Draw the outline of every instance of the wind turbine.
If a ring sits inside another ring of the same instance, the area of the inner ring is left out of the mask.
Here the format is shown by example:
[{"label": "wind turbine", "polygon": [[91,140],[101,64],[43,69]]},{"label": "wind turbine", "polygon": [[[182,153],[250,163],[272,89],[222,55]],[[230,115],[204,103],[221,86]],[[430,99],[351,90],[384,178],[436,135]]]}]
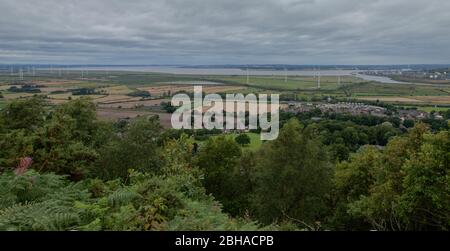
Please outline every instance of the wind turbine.
[{"label": "wind turbine", "polygon": [[285,74],[285,83],[287,83],[287,70],[288,69],[284,68]]},{"label": "wind turbine", "polygon": [[249,69],[247,65],[247,73],[246,71],[247,75],[247,79],[246,82],[248,86],[249,83]]},{"label": "wind turbine", "polygon": [[22,68],[20,68],[19,75],[19,80],[22,81],[24,80],[23,72]]},{"label": "wind turbine", "polygon": [[319,68],[318,75],[318,84],[317,88],[320,89],[321,89],[321,73]]}]

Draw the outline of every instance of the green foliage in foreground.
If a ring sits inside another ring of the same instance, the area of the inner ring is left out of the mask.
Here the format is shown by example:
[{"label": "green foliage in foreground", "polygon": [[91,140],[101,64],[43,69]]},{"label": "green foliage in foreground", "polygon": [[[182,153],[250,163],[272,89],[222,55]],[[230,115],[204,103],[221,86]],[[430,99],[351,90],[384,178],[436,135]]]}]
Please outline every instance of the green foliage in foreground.
[{"label": "green foliage in foreground", "polygon": [[332,167],[323,151],[321,143],[311,135],[307,133],[302,125],[296,120],[290,120],[283,128],[278,138],[274,141],[264,145],[258,155],[258,160],[255,164],[255,190],[253,198],[253,206],[255,209],[255,213],[262,222],[267,223],[292,220],[307,226],[320,222],[327,213],[327,197],[331,190]]},{"label": "green foliage in foreground", "polygon": [[448,131],[443,131],[432,135],[424,124],[419,124],[404,137],[397,137],[391,140],[384,151],[369,147],[354,155],[348,162],[344,162],[338,165],[336,171],[336,187],[339,198],[338,206],[335,217],[344,229],[367,228],[382,230],[450,230],[450,135]]},{"label": "green foliage in foreground", "polygon": [[[173,172],[170,176],[153,175],[130,171],[128,186],[124,184],[119,180],[105,181],[94,179],[76,183],[68,181],[64,176],[50,174],[40,174],[32,170],[22,175],[16,175],[11,172],[6,172],[0,175],[0,230],[257,230],[258,226],[255,223],[232,219],[221,211],[221,205],[210,196],[206,195],[204,190],[200,183],[195,170],[187,170],[178,165],[183,163],[177,162],[178,164],[169,168]],[[177,149],[170,148],[183,143],[178,142],[167,149],[168,157],[172,158],[171,153],[178,153]]]},{"label": "green foliage in foreground", "polygon": [[[169,138],[155,118],[140,118],[126,123],[114,124],[97,121],[94,106],[88,99],[75,100],[51,109],[37,98],[11,102],[0,113],[0,230],[247,230],[270,229],[295,230],[450,230],[450,138],[448,129],[431,130],[427,124],[417,123],[405,133],[387,123],[361,126],[329,119],[319,122],[300,123],[297,118],[286,119],[277,139],[254,149],[237,144],[234,136],[211,136],[201,145],[194,147],[194,139],[183,134]],[[19,168],[24,157],[34,160],[30,167]],[[346,148],[337,161],[335,151],[341,145]],[[366,145],[381,142],[381,146]]]}]

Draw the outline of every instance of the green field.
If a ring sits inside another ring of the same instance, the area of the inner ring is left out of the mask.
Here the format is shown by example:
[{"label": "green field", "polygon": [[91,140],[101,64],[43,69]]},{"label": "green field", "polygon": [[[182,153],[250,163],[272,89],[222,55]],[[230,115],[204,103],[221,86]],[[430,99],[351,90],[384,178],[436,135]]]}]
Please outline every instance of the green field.
[{"label": "green field", "polygon": [[434,111],[439,112],[444,112],[450,109],[450,107],[443,107],[427,106],[403,106],[401,107],[410,108],[414,107],[418,110],[426,112],[430,112]]},{"label": "green field", "polygon": [[345,88],[353,95],[360,96],[446,96],[450,95],[450,86],[445,88],[428,85],[418,85],[396,84],[390,84],[376,83],[373,82],[369,83],[364,83],[351,85]]},{"label": "green field", "polygon": [[[247,134],[250,138],[250,144],[246,146],[242,147],[245,149],[252,150],[256,150],[260,148],[262,146],[263,142],[260,138],[260,134],[254,133],[244,133]],[[233,133],[235,134],[230,134],[226,136],[236,138],[239,134],[237,133]]]},{"label": "green field", "polygon": [[[247,85],[247,76],[210,76],[207,78],[214,81],[227,83],[232,84],[246,85],[263,89],[282,90],[313,90],[317,89],[317,84],[318,80],[314,77],[310,77],[290,76],[286,79],[281,76],[249,76],[249,81]],[[338,89],[338,81],[337,77],[321,77],[321,90],[334,90]],[[353,77],[341,77],[341,84],[343,85],[353,83],[358,83],[363,80]]]},{"label": "green field", "polygon": [[427,112],[435,111],[438,112],[444,112],[450,109],[449,107],[418,107],[418,111],[419,110]]},{"label": "green field", "polygon": [[[260,134],[254,133],[244,133],[247,134],[250,138],[250,144],[246,146],[243,147],[243,149],[252,150],[250,151],[257,150],[262,146],[263,142],[260,138]],[[234,134],[226,134],[225,137],[230,137],[235,138],[240,134],[236,133],[232,133]],[[200,144],[204,144],[205,141],[195,141]],[[215,135],[211,137],[216,137],[223,136],[225,135]]]},{"label": "green field", "polygon": [[254,133],[246,133],[250,138],[251,140],[250,145],[249,145],[245,147],[246,149],[255,150],[259,149],[262,146],[263,142],[262,140],[261,142],[260,134]]}]

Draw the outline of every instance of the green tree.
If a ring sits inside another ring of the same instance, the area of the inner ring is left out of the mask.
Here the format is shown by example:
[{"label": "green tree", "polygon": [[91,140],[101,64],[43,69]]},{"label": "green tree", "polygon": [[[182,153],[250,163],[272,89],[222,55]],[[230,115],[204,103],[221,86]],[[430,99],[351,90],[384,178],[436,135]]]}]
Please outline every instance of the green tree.
[{"label": "green tree", "polygon": [[336,208],[333,220],[333,224],[335,228],[343,230],[345,229],[362,230],[367,229],[370,225],[363,216],[355,216],[348,213],[351,203],[359,200],[361,196],[368,195],[370,194],[370,190],[375,182],[375,169],[380,167],[380,152],[375,147],[369,146],[363,148],[361,151],[351,156],[349,160],[337,164],[335,171]]},{"label": "green tree", "polygon": [[76,131],[76,121],[68,115],[58,114],[58,116],[53,116],[36,134],[36,139],[34,142],[34,152],[31,154],[34,160],[33,167],[37,170],[43,172],[53,172],[60,174],[70,175],[72,179],[79,180],[87,175],[94,162],[98,157],[97,151],[93,148],[84,144],[81,140],[74,135]]},{"label": "green tree", "polygon": [[407,128],[411,128],[414,127],[415,122],[413,121],[415,120],[407,119],[403,121],[403,125]]},{"label": "green tree", "polygon": [[[363,183],[362,190],[359,183],[352,183],[350,179],[344,177],[347,169],[338,167],[336,173],[336,180],[341,182],[337,185],[340,198],[347,198],[346,210],[352,217],[362,219],[371,225],[366,229],[391,230],[449,230],[450,216],[450,209],[449,205],[450,193],[447,183],[450,179],[449,152],[449,131],[443,131],[437,134],[430,133],[428,128],[425,124],[419,123],[405,136],[393,138],[382,153],[374,155],[367,152],[361,152],[359,159],[353,159],[342,166],[359,166],[364,165],[367,172],[362,172],[358,179],[362,181],[367,180],[371,181]],[[370,162],[364,162],[363,159],[374,159]]]},{"label": "green tree", "polygon": [[114,179],[119,178],[126,179],[128,175],[128,170],[132,169],[143,172],[151,172],[155,173],[159,171],[163,163],[163,158],[159,144],[162,128],[157,118],[153,117],[149,118],[145,117],[141,117],[136,119],[130,123],[124,132],[119,136],[114,137],[109,142],[99,149],[100,157],[97,162],[93,171],[95,175],[104,179]]},{"label": "green tree", "polygon": [[246,134],[239,134],[235,139],[235,141],[239,144],[243,146],[249,145],[251,142],[251,141],[250,137]]},{"label": "green tree", "polygon": [[8,104],[7,104],[5,108],[0,111],[0,120],[6,129],[12,130],[13,129],[24,129],[28,132],[31,132],[42,126],[45,120],[46,112],[44,106],[44,101],[42,98],[35,97],[27,99],[20,100],[22,99],[15,100]]},{"label": "green tree", "polygon": [[7,170],[14,169],[18,164],[21,157],[31,156],[34,151],[33,143],[36,138],[32,135],[28,135],[25,129],[21,129],[19,130],[12,130],[4,133],[0,133],[0,172]]},{"label": "green tree", "polygon": [[399,199],[399,207],[398,211],[399,217],[405,221],[408,230],[444,230],[448,231],[450,227],[450,136],[449,131],[444,131],[434,135],[428,134],[424,135],[424,142],[421,146],[417,154],[412,155],[405,163],[402,170],[405,174],[403,182],[404,190]]},{"label": "green tree", "polygon": [[79,140],[86,144],[92,144],[97,131],[98,127],[97,117],[95,104],[91,100],[87,98],[82,98],[70,101],[58,107],[52,117],[58,117],[62,119],[62,117],[66,117],[72,120],[72,126],[71,130],[72,138]]},{"label": "green tree", "polygon": [[296,223],[301,223],[301,227],[310,226],[316,222],[321,220],[327,213],[327,200],[332,184],[331,180],[332,168],[327,158],[327,154],[319,141],[314,136],[304,132],[304,128],[296,119],[292,119],[283,127],[278,138],[274,141],[265,144],[258,154],[258,159],[256,165],[255,189],[253,205],[257,218],[263,222],[268,224],[276,221],[293,221]]},{"label": "green tree", "polygon": [[212,194],[215,198],[223,204],[225,210],[233,215],[237,215],[241,213],[245,210],[249,192],[245,190],[247,186],[245,185],[248,180],[246,177],[246,170],[240,168],[240,159],[242,155],[241,147],[237,144],[233,138],[224,136],[210,137],[200,149],[196,158],[196,163],[203,172],[205,177],[203,182],[207,192]]}]

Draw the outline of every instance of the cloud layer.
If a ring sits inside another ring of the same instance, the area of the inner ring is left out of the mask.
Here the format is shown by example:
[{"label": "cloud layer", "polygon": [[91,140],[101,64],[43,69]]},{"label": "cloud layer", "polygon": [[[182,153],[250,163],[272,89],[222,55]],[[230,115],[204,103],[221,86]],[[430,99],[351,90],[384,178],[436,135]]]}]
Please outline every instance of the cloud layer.
[{"label": "cloud layer", "polygon": [[227,0],[137,0],[130,1],[114,0],[82,0],[78,1],[62,0],[0,0],[0,63],[149,64],[268,64],[275,63],[298,64],[347,64],[450,63],[450,14],[450,1],[430,0]]}]

